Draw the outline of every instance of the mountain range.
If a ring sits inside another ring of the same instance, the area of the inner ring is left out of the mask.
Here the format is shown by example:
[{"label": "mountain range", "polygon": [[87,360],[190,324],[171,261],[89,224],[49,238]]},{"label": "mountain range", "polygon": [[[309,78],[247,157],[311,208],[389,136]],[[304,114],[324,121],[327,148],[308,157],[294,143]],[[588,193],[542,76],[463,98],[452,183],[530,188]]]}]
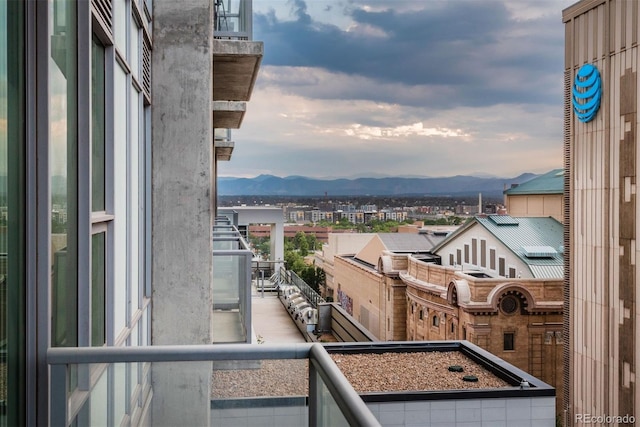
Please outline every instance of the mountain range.
[{"label": "mountain range", "polygon": [[516,177],[508,178],[469,176],[434,177],[412,178],[388,177],[380,178],[330,179],[317,179],[300,176],[279,177],[271,175],[261,175],[253,178],[219,177],[217,186],[218,194],[222,196],[247,195],[280,196],[320,196],[326,194],[334,196],[360,196],[364,195],[379,196],[393,195],[398,196],[467,196],[481,193],[488,196],[501,196],[505,188],[509,188],[513,184],[521,184],[539,175],[531,173],[524,173]]}]

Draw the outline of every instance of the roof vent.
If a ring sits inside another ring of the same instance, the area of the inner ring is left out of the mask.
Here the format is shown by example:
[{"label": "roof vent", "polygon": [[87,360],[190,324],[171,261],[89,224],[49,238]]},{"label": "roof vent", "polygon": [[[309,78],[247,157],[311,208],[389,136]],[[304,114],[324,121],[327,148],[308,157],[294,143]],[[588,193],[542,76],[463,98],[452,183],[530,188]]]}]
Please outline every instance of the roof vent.
[{"label": "roof vent", "polygon": [[513,225],[517,226],[519,223],[519,221],[509,215],[490,215],[489,218],[493,223],[499,226],[506,225],[512,226]]},{"label": "roof vent", "polygon": [[554,247],[548,246],[523,246],[524,255],[528,258],[554,258],[558,253]]}]

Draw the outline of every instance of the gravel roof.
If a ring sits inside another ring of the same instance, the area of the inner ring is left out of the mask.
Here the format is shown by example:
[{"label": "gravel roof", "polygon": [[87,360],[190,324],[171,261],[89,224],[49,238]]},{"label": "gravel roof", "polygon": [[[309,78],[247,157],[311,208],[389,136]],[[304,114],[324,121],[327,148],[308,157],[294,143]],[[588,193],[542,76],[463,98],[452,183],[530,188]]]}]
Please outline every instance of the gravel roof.
[{"label": "gravel roof", "polygon": [[[510,387],[509,384],[458,351],[432,351],[430,352],[400,352],[347,354],[342,352],[329,354],[358,393],[378,392],[429,391],[465,389],[485,389]],[[212,398],[231,398],[275,396],[308,396],[308,360],[263,360],[259,369],[227,370],[214,370],[212,376]],[[461,380],[464,375],[475,375],[479,382],[468,382]],[[453,365],[463,366],[464,372],[452,372],[447,369]]]}]

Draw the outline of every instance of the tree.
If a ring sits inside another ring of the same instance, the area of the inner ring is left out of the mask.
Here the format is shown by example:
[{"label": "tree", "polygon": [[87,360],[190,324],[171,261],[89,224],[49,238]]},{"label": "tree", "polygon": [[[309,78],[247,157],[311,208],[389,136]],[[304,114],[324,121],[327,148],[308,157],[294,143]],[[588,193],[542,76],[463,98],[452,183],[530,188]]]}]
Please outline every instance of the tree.
[{"label": "tree", "polygon": [[315,264],[305,268],[299,275],[313,290],[320,294],[320,287],[325,285],[325,281],[326,277],[325,273],[322,269],[315,266]]},{"label": "tree", "polygon": [[297,232],[294,238],[294,246],[299,252],[302,257],[304,257],[308,255],[309,251],[309,244],[306,237],[305,233],[304,233],[300,231],[298,232]]}]

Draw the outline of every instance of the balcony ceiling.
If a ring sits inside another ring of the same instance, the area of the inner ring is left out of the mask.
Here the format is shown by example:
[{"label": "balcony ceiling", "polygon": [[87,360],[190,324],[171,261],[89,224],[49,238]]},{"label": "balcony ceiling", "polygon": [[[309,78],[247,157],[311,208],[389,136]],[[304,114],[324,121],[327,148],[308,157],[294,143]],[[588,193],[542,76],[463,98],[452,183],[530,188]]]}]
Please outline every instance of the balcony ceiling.
[{"label": "balcony ceiling", "polygon": [[214,39],[212,48],[213,54],[213,101],[249,101],[258,72],[263,54],[263,42],[251,41]]},{"label": "balcony ceiling", "polygon": [[213,123],[213,128],[219,128],[236,129],[240,128],[246,109],[246,102],[230,101],[215,101],[212,103]]},{"label": "balcony ceiling", "polygon": [[234,141],[227,141],[215,140],[214,144],[216,159],[219,161],[230,161],[231,157],[234,147]]}]

